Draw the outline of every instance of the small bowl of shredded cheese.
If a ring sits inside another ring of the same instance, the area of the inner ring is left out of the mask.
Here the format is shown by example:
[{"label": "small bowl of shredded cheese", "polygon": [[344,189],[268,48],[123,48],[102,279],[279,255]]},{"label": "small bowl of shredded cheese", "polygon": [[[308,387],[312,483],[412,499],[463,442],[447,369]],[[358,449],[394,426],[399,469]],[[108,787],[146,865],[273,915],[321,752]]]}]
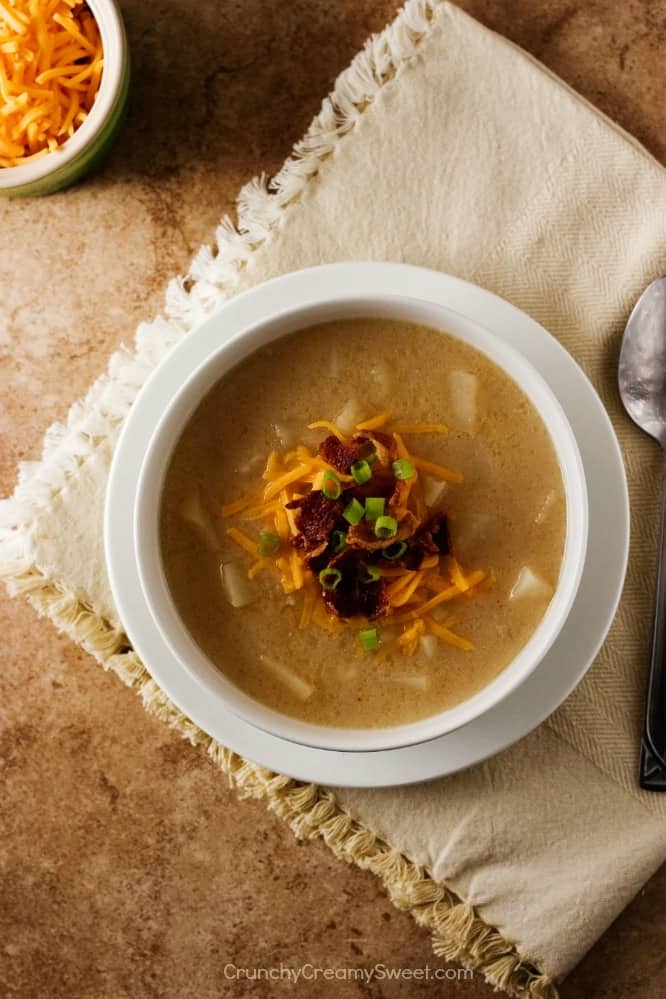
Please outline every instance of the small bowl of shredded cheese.
[{"label": "small bowl of shredded cheese", "polygon": [[88,172],[108,149],[121,124],[129,90],[129,54],[123,22],[114,0],[0,0],[0,196],[41,195],[66,187]]}]

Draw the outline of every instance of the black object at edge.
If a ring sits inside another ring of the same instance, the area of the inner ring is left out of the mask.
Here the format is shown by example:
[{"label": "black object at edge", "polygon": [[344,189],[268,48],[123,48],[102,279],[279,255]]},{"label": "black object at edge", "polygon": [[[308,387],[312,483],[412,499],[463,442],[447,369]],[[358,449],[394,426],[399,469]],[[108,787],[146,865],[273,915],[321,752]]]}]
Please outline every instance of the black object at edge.
[{"label": "black object at edge", "polygon": [[639,771],[639,781],[641,788],[651,791],[666,792],[666,766],[661,759],[652,752],[651,748],[645,739],[643,739],[641,749]]}]

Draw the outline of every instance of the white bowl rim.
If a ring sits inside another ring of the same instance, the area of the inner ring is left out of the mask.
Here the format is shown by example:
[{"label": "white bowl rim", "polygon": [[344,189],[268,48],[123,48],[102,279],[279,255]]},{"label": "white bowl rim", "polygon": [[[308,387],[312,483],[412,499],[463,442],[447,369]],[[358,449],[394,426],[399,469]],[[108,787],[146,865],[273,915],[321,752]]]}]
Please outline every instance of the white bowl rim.
[{"label": "white bowl rim", "polygon": [[102,40],[104,65],[99,91],[88,116],[82,124],[61,147],[29,163],[0,169],[0,189],[9,190],[31,184],[43,179],[74,160],[94,139],[103,127],[116,102],[121,85],[127,57],[127,43],[123,21],[115,0],[86,0],[98,24]]},{"label": "white bowl rim", "polygon": [[[335,289],[321,296],[316,304],[286,309],[239,330],[231,339],[221,344],[193,371],[167,405],[146,450],[137,488],[135,531],[138,567],[145,598],[162,636],[182,667],[192,674],[210,696],[223,698],[225,706],[249,723],[285,739],[320,748],[353,751],[382,750],[432,740],[463,725],[485,713],[510,694],[539,664],[559,633],[573,603],[582,573],[587,541],[587,495],[582,463],[575,438],[559,402],[536,369],[517,351],[476,322],[450,308],[396,293],[388,295],[346,296]],[[534,403],[552,438],[562,469],[567,499],[567,537],[559,584],[541,623],[516,658],[486,687],[459,705],[416,722],[384,729],[342,729],[313,725],[276,712],[245,695],[211,663],[190,636],[171,601],[161,565],[156,514],[168,458],[188,418],[211,386],[242,358],[253,352],[266,331],[274,331],[261,342],[268,342],[286,333],[324,320],[312,318],[313,311],[335,310],[350,315],[395,314],[398,303],[407,304],[412,321],[441,328],[478,348],[510,375]],[[437,321],[414,317],[416,310],[438,313]],[[449,329],[452,318],[458,325],[458,331]],[[533,392],[539,390],[541,403],[534,398]],[[198,383],[207,384],[202,391],[197,390]],[[568,478],[562,460],[567,462]],[[560,436],[555,440],[554,426]],[[156,571],[160,585],[155,586]]]}]

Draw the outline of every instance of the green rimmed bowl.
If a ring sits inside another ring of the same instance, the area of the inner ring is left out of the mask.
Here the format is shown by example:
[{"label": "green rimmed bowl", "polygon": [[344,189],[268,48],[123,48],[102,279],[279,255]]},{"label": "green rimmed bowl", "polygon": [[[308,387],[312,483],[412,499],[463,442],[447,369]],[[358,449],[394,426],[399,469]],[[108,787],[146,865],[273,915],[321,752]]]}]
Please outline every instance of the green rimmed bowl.
[{"label": "green rimmed bowl", "polygon": [[119,130],[124,115],[129,91],[130,71],[129,51],[124,25],[115,0],[88,0],[88,5],[99,26],[103,48],[104,66],[99,91],[87,119],[60,148],[32,162],[21,166],[0,168],[0,196],[18,197],[44,195],[71,185],[93,169],[110,148]]}]

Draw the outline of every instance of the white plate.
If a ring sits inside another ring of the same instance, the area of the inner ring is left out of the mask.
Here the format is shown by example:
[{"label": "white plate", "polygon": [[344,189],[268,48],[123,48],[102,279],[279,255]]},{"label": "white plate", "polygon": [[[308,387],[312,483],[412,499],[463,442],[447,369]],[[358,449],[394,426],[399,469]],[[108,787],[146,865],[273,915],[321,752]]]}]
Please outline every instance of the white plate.
[{"label": "white plate", "polygon": [[[582,678],[605,638],[619,602],[628,557],[629,515],[627,486],[621,454],[606,411],[585,375],[559,343],[532,319],[493,294],[448,275],[406,265],[378,263],[343,263],[292,273],[266,283],[235,298],[173,350],[147,382],[131,410],[116,449],[107,491],[105,534],[107,565],[115,603],[131,642],[155,680],[177,706],[203,730],[248,759],[298,779],[342,786],[388,786],[430,779],[468,767],[501,750],[527,734],[556,709]],[[293,305],[318,301],[331,278],[331,269],[349,295],[404,295],[446,306],[478,322],[522,352],[542,374],[564,408],[577,439],[585,469],[589,503],[588,553],[577,600],[556,642],[534,673],[497,707],[462,728],[427,743],[390,750],[350,753],[310,748],[269,735],[213,704],[195,679],[181,667],[160,636],[145,603],[136,565],[133,530],[136,485],[143,456],[164,406],[181,384],[222,341],[244,328]]]}]

